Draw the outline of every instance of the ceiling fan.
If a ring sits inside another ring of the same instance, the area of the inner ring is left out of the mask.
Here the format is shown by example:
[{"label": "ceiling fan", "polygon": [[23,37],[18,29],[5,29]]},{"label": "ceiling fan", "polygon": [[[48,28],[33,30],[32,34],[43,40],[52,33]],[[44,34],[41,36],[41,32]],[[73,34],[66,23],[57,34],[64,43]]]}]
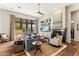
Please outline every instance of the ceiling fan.
[{"label": "ceiling fan", "polygon": [[38,4],[39,10],[37,13],[41,15],[45,15],[40,11],[40,4]]}]

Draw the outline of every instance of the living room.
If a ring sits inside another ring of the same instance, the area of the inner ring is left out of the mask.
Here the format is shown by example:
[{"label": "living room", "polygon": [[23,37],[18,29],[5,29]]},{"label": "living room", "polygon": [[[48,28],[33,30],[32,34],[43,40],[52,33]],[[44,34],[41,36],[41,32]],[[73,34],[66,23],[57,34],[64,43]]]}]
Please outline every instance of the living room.
[{"label": "living room", "polygon": [[[77,35],[79,34],[74,35],[75,37],[76,35],[76,38],[71,38],[72,35],[70,29],[71,31],[71,23],[77,22],[79,21],[75,20],[76,16],[78,12],[75,13],[73,12],[79,9],[79,4],[72,4],[64,3],[66,4],[60,3],[16,3],[14,4],[0,4],[1,8],[0,6],[0,47],[1,47],[0,51],[0,55],[5,56],[3,55],[10,56],[30,56],[28,55],[33,56],[54,56],[65,55],[61,53],[63,52],[62,51],[67,49],[72,42],[72,39],[73,39],[78,42],[78,38]],[[75,27],[75,33],[79,32],[77,31],[76,31],[77,29],[78,30],[78,24],[76,23],[77,26],[76,25]],[[67,52],[70,51],[69,49]],[[76,44],[71,44],[74,45]],[[78,55],[79,55],[79,54],[75,54]],[[70,15],[71,13],[72,15]],[[70,17],[72,16],[72,18]],[[77,28],[76,30],[76,28],[77,27]]]}]

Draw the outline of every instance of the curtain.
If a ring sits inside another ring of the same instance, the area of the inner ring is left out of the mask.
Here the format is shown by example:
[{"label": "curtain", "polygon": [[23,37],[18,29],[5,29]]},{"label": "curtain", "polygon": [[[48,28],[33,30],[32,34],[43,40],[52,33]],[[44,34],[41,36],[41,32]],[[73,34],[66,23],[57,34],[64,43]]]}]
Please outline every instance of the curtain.
[{"label": "curtain", "polygon": [[15,36],[15,19],[16,19],[14,15],[10,15],[10,40],[13,41]]},{"label": "curtain", "polygon": [[36,33],[38,33],[38,20],[34,20],[37,22],[35,22],[36,28]]}]

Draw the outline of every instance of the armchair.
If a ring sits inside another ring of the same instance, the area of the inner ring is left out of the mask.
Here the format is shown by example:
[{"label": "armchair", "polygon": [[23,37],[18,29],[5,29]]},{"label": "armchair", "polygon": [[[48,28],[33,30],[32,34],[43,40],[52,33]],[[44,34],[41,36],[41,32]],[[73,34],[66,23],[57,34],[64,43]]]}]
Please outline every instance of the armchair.
[{"label": "armchair", "polygon": [[50,39],[50,44],[57,46],[60,46],[62,43],[62,36],[57,36],[59,37],[55,37],[52,39]]}]

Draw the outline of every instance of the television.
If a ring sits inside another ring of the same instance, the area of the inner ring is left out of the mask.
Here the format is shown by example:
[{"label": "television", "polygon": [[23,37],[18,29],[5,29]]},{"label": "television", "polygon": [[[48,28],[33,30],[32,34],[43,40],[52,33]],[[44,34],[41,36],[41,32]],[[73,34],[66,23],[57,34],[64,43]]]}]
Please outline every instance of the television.
[{"label": "television", "polygon": [[50,30],[51,29],[47,26],[45,26],[41,28],[42,32],[49,32]]}]

